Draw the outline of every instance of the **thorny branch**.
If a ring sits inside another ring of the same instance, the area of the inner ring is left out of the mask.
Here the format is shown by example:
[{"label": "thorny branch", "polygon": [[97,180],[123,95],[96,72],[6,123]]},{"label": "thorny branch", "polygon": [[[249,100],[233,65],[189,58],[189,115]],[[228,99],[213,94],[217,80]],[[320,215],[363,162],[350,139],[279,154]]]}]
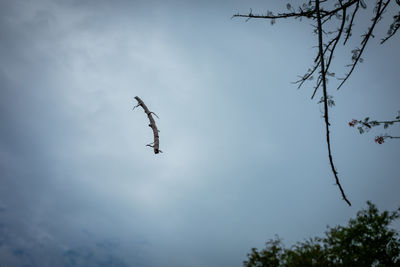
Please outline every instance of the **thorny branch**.
[{"label": "thorny branch", "polygon": [[[328,54],[329,59],[326,65],[327,68],[325,73],[331,76],[335,74],[328,72],[328,71],[336,46],[343,32],[345,33],[345,39],[343,44],[344,46],[351,35],[353,23],[360,6],[367,8],[363,0],[350,0],[343,3],[343,0],[338,0],[337,5],[338,7],[329,11],[325,10],[320,6],[320,15],[322,25],[329,20],[332,16],[340,17],[342,21],[340,28],[336,31],[337,35],[335,38],[331,39],[329,43],[323,45],[325,46],[324,55]],[[308,4],[303,4],[303,6],[298,8],[298,12],[288,3],[288,9],[292,12],[274,14],[273,12],[267,11],[266,15],[254,14],[252,10],[247,14],[236,13],[231,17],[242,17],[247,18],[247,20],[254,18],[271,20],[271,24],[275,23],[275,19],[288,18],[308,18],[313,20],[317,19],[316,8],[311,4],[316,1],[308,1]],[[372,19],[373,23],[369,28],[367,33],[363,35],[363,39],[361,43],[362,47],[353,50],[353,63],[349,65],[351,67],[350,72],[346,74],[338,88],[339,89],[351,75],[358,62],[362,62],[363,60],[361,56],[370,37],[375,37],[372,33],[375,26],[380,19],[384,11],[390,2],[390,0],[387,0],[384,4],[382,0],[378,0],[375,7],[376,16]],[[299,77],[301,79],[293,83],[299,83],[298,88],[302,86],[305,81],[313,79],[313,73],[319,66],[319,53],[314,61],[316,64],[305,75]],[[380,42],[382,43],[389,39],[397,32],[400,27],[400,13],[394,17],[394,21],[391,26],[386,37]],[[323,81],[318,77],[312,96],[313,99],[317,90]],[[348,22],[349,17],[346,13],[347,9],[351,8],[354,7],[351,17],[350,22]],[[323,28],[322,31],[326,34],[330,34],[334,32],[325,32]],[[400,5],[400,0],[395,1]],[[333,42],[334,44],[333,48],[330,47]],[[320,1],[320,3],[326,2],[328,1]],[[338,12],[342,12],[341,16]]]},{"label": "thorny branch", "polygon": [[321,71],[322,83],[324,102],[324,115],[326,130],[326,136],[328,151],[329,160],[333,174],[334,174],[336,183],[339,188],[343,198],[350,207],[351,205],[350,201],[347,198],[340,183],[333,161],[331,150],[330,139],[329,125],[328,106],[328,100],[326,80],[325,70],[325,65],[323,53],[323,43],[321,19],[319,3],[319,0],[316,0],[317,24],[318,22],[318,36],[319,50]]},{"label": "thorny branch", "polygon": [[[297,18],[303,17],[316,19],[317,17],[316,13],[314,9],[303,10],[300,6],[299,11],[300,12],[280,13],[276,15],[273,15],[272,12],[269,12],[265,15],[257,14],[253,14],[251,9],[248,14],[243,14],[237,13],[232,16],[232,18],[237,17],[244,17],[248,19],[254,18],[269,19],[273,19],[288,18],[292,17]],[[325,11],[321,9],[320,11],[320,15],[321,19],[333,15],[339,11],[345,9],[359,1],[360,0],[351,0],[340,6],[340,7],[330,11]]]},{"label": "thorny branch", "polygon": [[252,18],[272,19],[288,18],[293,17],[297,18],[302,17],[306,17],[308,18],[313,17],[313,11],[304,11],[302,10],[298,13],[294,12],[290,13],[286,13],[274,15],[271,13],[266,14],[268,15],[253,14],[251,9],[250,12],[247,14],[240,14],[238,13],[233,15],[232,18],[237,17],[244,17],[248,20]]},{"label": "thorny branch", "polygon": [[153,113],[158,119],[158,116],[153,112],[149,111],[148,107],[145,104],[137,95],[135,98],[138,102],[138,103],[133,109],[140,106],[144,109],[144,111],[148,117],[150,122],[149,127],[151,127],[153,131],[154,138],[154,142],[147,145],[148,146],[152,147],[154,149],[154,153],[157,154],[161,152],[162,154],[162,152],[159,148],[159,130],[158,130],[154,119],[152,115]]},{"label": "thorny branch", "polygon": [[322,15],[321,18],[326,16],[328,15],[335,14],[339,11],[345,9],[346,9],[356,3],[360,2],[360,0],[352,0],[350,1],[349,1],[337,8],[328,12],[326,12],[324,11],[323,17]]},{"label": "thorny branch", "polygon": [[390,1],[390,0],[386,1],[386,2],[382,7],[383,0],[379,0],[379,1],[376,7],[377,8],[376,13],[376,15],[371,26],[370,25],[369,30],[364,36],[364,38],[361,43],[362,44],[362,48],[358,50],[357,50],[355,59],[349,72],[348,72],[343,80],[337,89],[340,89],[341,87],[351,75],[357,64],[360,60],[362,54],[370,37],[373,36],[372,33],[375,26],[378,21],[381,17],[382,14],[386,8]]},{"label": "thorny branch", "polygon": [[[265,15],[254,14],[252,10],[247,14],[242,14],[236,13],[232,17],[241,17],[249,19],[269,19],[273,25],[276,19],[289,18],[299,19],[306,18],[316,21],[317,26],[313,25],[314,31],[318,36],[318,53],[314,60],[314,66],[310,69],[294,83],[299,83],[298,88],[302,86],[304,82],[313,79],[313,75],[317,69],[320,69],[318,77],[314,91],[311,98],[313,99],[318,89],[322,84],[323,96],[319,103],[323,103],[324,107],[324,115],[330,164],[337,184],[345,201],[350,205],[350,203],[346,197],[338,179],[337,172],[333,163],[331,152],[330,139],[328,110],[330,106],[335,104],[327,92],[327,76],[335,77],[335,73],[329,72],[329,70],[337,45],[342,37],[345,35],[343,45],[345,45],[352,34],[352,29],[354,21],[360,6],[364,9],[367,7],[363,0],[337,0],[335,7],[331,10],[324,10],[321,5],[329,2],[325,0],[309,0],[296,9],[289,4],[287,4],[288,13],[281,13],[275,14],[269,10]],[[375,16],[372,19],[372,25],[368,28],[367,33],[362,36],[361,47],[353,50],[352,63],[349,71],[342,80],[337,90],[346,82],[353,72],[358,62],[364,61],[361,57],[367,44],[371,37],[374,37],[373,32],[375,26],[381,19],[383,13],[391,0],[377,0],[374,7]],[[390,26],[387,36],[380,42],[382,43],[389,39],[397,32],[400,27],[400,13],[394,17],[394,21]],[[327,31],[325,24],[335,17],[341,20],[340,27],[335,31]],[[327,36],[335,33],[335,37],[323,42],[323,36]],[[351,14],[347,15],[349,8],[353,8]],[[400,5],[400,0],[396,0],[396,4]],[[385,138],[393,138],[389,136]],[[350,22],[348,21],[351,15]]]},{"label": "thorny branch", "polygon": [[[329,58],[326,65],[325,72],[324,76],[326,77],[326,74],[330,72],[328,71],[333,57],[334,51],[339,41],[344,28],[345,23],[346,19],[346,9],[342,9],[342,22],[339,30],[337,36],[330,41],[327,46],[328,47],[330,46],[333,41],[333,47],[329,50],[330,52]],[[316,86],[311,98],[312,99],[313,99],[321,83],[322,79],[320,79]],[[340,0],[340,4],[342,4],[341,2]],[[322,29],[322,24],[321,27]]]},{"label": "thorny branch", "polygon": [[[319,52],[317,56],[314,60],[315,65],[314,66],[312,70],[309,70],[309,72],[302,76],[301,79],[293,83],[300,83],[298,87],[298,89],[302,86],[304,82],[310,79],[313,74],[318,68],[320,65],[320,56]],[[332,39],[325,47],[325,48],[323,52],[324,57],[326,53],[329,49],[331,45],[335,40],[336,39]],[[321,79],[320,81],[320,76],[318,79],[317,85],[315,88],[312,98],[312,100],[317,90],[320,85]]]}]

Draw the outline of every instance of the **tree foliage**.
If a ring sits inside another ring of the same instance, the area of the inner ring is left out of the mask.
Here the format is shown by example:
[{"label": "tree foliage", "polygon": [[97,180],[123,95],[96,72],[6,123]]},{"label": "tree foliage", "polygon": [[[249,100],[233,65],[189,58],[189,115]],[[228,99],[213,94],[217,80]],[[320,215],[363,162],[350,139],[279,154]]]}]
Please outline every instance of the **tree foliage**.
[{"label": "tree foliage", "polygon": [[245,267],[304,266],[400,266],[400,242],[399,233],[395,230],[389,227],[391,223],[400,217],[400,208],[392,212],[385,211],[381,213],[373,203],[367,202],[368,208],[358,212],[355,219],[350,219],[347,226],[337,226],[332,228],[328,227],[324,237],[317,237],[298,243],[290,248],[285,248],[281,240],[277,237],[266,242],[266,247],[260,251],[254,247],[248,255],[248,259],[243,263]]},{"label": "tree foliage", "polygon": [[[287,12],[281,13],[272,12],[268,10],[265,14],[256,14],[251,10],[246,14],[237,13],[232,17],[241,17],[246,18],[246,21],[250,19],[269,19],[272,25],[276,23],[276,20],[292,18],[301,20],[307,19],[312,21],[313,32],[317,35],[316,42],[317,51],[313,61],[313,66],[297,81],[299,89],[306,81],[314,81],[315,84],[311,98],[313,99],[317,92],[320,90],[322,95],[319,102],[323,105],[323,113],[325,128],[329,162],[337,185],[341,193],[342,198],[350,205],[352,205],[346,196],[339,180],[338,173],[334,164],[331,146],[329,113],[329,109],[333,107],[335,103],[331,94],[328,90],[328,79],[335,77],[339,80],[339,84],[335,89],[341,88],[350,77],[358,64],[364,61],[363,56],[368,42],[375,37],[374,32],[376,25],[382,21],[383,15],[388,9],[397,10],[392,22],[389,26],[387,33],[381,38],[381,45],[393,37],[400,27],[400,0],[396,0],[397,4],[389,5],[395,1],[387,0],[376,0],[373,6],[373,14],[365,31],[361,36],[360,45],[351,49],[351,63],[347,65],[348,71],[341,77],[337,77],[334,71],[330,71],[336,49],[341,44],[346,45],[353,32],[353,26],[362,9],[367,9],[367,3],[363,0],[336,0],[332,1],[322,0],[307,0],[295,8],[289,3],[286,4]],[[384,138],[398,138],[388,135],[375,138],[378,143],[383,143]],[[372,3],[368,1],[368,6]]]}]

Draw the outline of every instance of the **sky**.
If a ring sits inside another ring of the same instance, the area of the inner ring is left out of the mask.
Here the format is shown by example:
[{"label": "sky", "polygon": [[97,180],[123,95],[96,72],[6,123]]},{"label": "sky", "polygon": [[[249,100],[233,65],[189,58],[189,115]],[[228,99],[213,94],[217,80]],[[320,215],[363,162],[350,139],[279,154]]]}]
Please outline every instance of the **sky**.
[{"label": "sky", "polygon": [[[340,90],[336,91],[334,78],[327,83],[336,103],[330,114],[333,156],[343,188],[353,205],[349,207],[342,199],[330,170],[319,94],[312,100],[313,83],[307,83],[300,90],[292,83],[311,66],[315,53],[316,38],[308,21],[284,20],[271,26],[268,20],[231,19],[236,12],[285,11],[286,2],[253,0],[199,1],[57,0],[5,0],[0,3],[0,266],[212,266],[241,266],[252,246],[262,248],[265,241],[278,234],[287,246],[310,237],[323,235],[327,225],[345,224],[370,200],[382,210],[392,210],[400,206],[398,165],[400,142],[390,139],[380,146],[373,141],[375,136],[386,133],[400,135],[399,127],[379,128],[362,135],[348,125],[349,120],[369,117],[380,120],[391,119],[397,116],[400,78],[398,71],[400,39],[397,35],[383,45],[378,44],[391,22],[394,3],[367,47],[363,62]],[[339,76],[345,74],[353,47],[358,45],[372,11],[368,8],[359,19],[349,46],[339,48],[333,68]],[[155,120],[160,131],[160,154],[155,155],[147,145],[153,137],[145,112],[139,108],[133,110],[136,95],[160,118]]]}]

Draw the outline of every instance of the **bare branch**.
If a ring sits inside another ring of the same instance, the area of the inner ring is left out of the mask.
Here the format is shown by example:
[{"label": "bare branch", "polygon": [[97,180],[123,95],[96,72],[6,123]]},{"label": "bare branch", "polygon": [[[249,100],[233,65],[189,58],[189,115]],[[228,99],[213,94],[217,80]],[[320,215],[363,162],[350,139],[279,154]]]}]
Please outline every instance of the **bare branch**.
[{"label": "bare branch", "polygon": [[134,108],[141,106],[144,110],[148,117],[150,122],[149,127],[151,127],[153,131],[154,138],[154,142],[150,144],[146,145],[151,147],[154,149],[154,153],[157,154],[161,152],[161,150],[159,150],[159,131],[156,126],[155,121],[152,115],[153,113],[157,118],[159,117],[152,112],[151,112],[141,99],[137,96],[135,98],[138,102],[138,103]]},{"label": "bare branch", "polygon": [[[253,14],[251,10],[248,14],[242,14],[238,13],[233,15],[232,18],[237,17],[244,17],[249,19],[251,18],[272,19],[290,18],[291,17],[298,18],[302,17],[311,18],[315,19],[316,17],[315,9],[311,9],[306,11],[303,11],[300,7],[300,12],[281,13],[276,15],[270,14],[265,15]],[[360,0],[351,0],[340,6],[340,7],[330,11],[325,11],[321,9],[320,10],[320,18],[330,17],[341,10],[345,9],[351,6],[359,1]]]},{"label": "bare branch", "polygon": [[319,48],[320,60],[321,64],[320,65],[322,81],[324,99],[324,114],[326,133],[326,137],[328,149],[328,153],[330,165],[335,178],[336,183],[340,190],[342,196],[349,206],[351,206],[350,202],[347,198],[340,183],[333,161],[331,150],[330,139],[329,125],[328,104],[328,99],[326,79],[325,65],[323,53],[323,38],[320,9],[319,4],[319,0],[315,0],[316,8],[318,28],[318,38]]},{"label": "bare branch", "polygon": [[[332,43],[334,44],[332,48],[331,50],[330,48],[330,56],[326,66],[325,73],[328,73],[328,71],[331,61],[333,57],[333,53],[340,38],[341,34],[343,30],[344,24],[345,19],[346,9],[343,9],[343,14],[342,23],[337,36],[330,41],[326,47],[323,54],[325,55],[326,51],[328,50]],[[318,79],[317,84],[311,97],[312,100],[321,84],[322,80],[323,79]],[[321,26],[322,28],[322,24],[321,22]]]},{"label": "bare branch", "polygon": [[381,41],[381,45],[382,44],[394,35],[400,27],[400,24],[397,24],[392,33],[386,37]]},{"label": "bare branch", "polygon": [[[293,83],[300,83],[298,87],[298,89],[302,86],[304,82],[310,78],[315,71],[320,65],[320,55],[318,52],[318,54],[314,60],[314,63],[316,63],[311,71],[302,76],[301,79]],[[325,56],[326,52],[331,49],[329,49],[332,44],[335,40],[335,38],[334,38],[326,45],[323,53]],[[316,92],[316,91],[320,85],[321,82],[320,79],[318,79],[317,84],[317,86],[316,86],[312,96],[311,98],[312,100],[314,96]]]},{"label": "bare branch", "polygon": [[385,134],[387,135],[376,136],[374,140],[375,140],[375,142],[379,144],[383,144],[385,140],[385,139],[389,138],[390,139],[400,139],[400,136],[392,136]]},{"label": "bare branch", "polygon": [[310,78],[318,67],[319,65],[319,60],[318,63],[314,65],[313,69],[312,70],[308,70],[310,71],[302,76],[298,76],[302,78],[301,79],[297,81],[293,82],[294,84],[301,83],[298,85],[298,89],[300,89],[303,84],[306,80],[310,79]]},{"label": "bare branch", "polygon": [[321,10],[320,11],[320,17],[323,18],[332,14],[334,14],[341,10],[346,9],[354,4],[359,2],[359,0],[351,0],[346,3],[345,3],[338,8],[332,10],[328,12]]},{"label": "bare branch", "polygon": [[305,17],[309,18],[313,17],[313,15],[314,11],[302,11],[298,13],[294,12],[290,13],[283,13],[275,15],[270,14],[264,15],[254,14],[253,15],[252,10],[248,13],[250,14],[240,14],[238,13],[233,15],[232,18],[237,17],[244,17],[250,19],[250,18],[273,19],[277,19],[294,17],[297,18],[301,17]]},{"label": "bare branch", "polygon": [[383,12],[386,8],[390,1],[391,0],[386,1],[386,2],[382,7],[383,0],[379,0],[379,1],[376,7],[376,15],[370,28],[369,27],[369,31],[365,34],[363,39],[361,43],[363,47],[359,50],[357,55],[354,60],[353,64],[351,64],[352,67],[338,87],[337,90],[341,88],[341,87],[347,80],[351,75],[357,64],[360,60],[362,54],[370,37],[373,36],[372,33],[374,28],[376,24],[380,18]]},{"label": "bare branch", "polygon": [[[317,22],[317,26],[313,25],[314,31],[318,36],[318,54],[314,60],[314,66],[310,69],[294,83],[298,83],[298,89],[308,80],[311,80],[316,70],[320,69],[312,97],[313,98],[320,87],[323,91],[323,96],[320,101],[324,106],[324,117],[326,132],[326,139],[328,150],[329,161],[336,183],[340,190],[342,196],[349,206],[351,202],[348,200],[340,183],[338,175],[333,160],[331,148],[330,137],[329,109],[334,103],[331,96],[328,95],[327,86],[328,76],[335,76],[334,73],[329,72],[337,46],[342,36],[345,36],[343,45],[345,45],[351,36],[354,21],[360,6],[365,8],[365,4],[360,0],[337,0],[337,4],[335,4],[335,8],[331,10],[325,10],[321,7],[330,1],[325,0],[313,0],[303,4],[303,6],[298,8],[297,11],[288,4],[289,13],[279,13],[275,15],[269,11],[264,15],[253,14],[252,10],[247,14],[236,14],[232,17],[244,17],[248,19],[255,18],[270,19],[272,25],[276,19],[287,18],[301,18],[305,17]],[[383,13],[391,0],[377,0],[375,6],[371,25],[365,34],[361,36],[362,40],[359,48],[353,50],[352,64],[349,65],[350,69],[337,89],[343,85],[351,75],[359,61],[362,62],[362,56],[370,37],[374,37],[373,32],[376,25],[380,20]],[[328,31],[326,25],[335,16],[342,21],[340,27],[333,31]],[[382,42],[383,43],[397,32],[400,25],[396,24],[398,20],[394,16],[395,20],[390,27],[388,35]],[[351,7],[351,19],[349,24],[347,24],[348,14]],[[330,38],[324,43],[322,38],[326,36],[334,36],[334,38]]]},{"label": "bare branch", "polygon": [[[329,73],[328,71],[332,60],[335,49],[339,41],[344,28],[346,17],[346,8],[342,9],[342,22],[337,35],[333,40],[335,40],[335,41],[331,50],[330,51],[330,55],[326,66],[325,73]],[[341,5],[341,0],[340,3]]]},{"label": "bare branch", "polygon": [[400,139],[400,136],[396,136],[385,135],[382,137],[386,138],[395,139]]}]

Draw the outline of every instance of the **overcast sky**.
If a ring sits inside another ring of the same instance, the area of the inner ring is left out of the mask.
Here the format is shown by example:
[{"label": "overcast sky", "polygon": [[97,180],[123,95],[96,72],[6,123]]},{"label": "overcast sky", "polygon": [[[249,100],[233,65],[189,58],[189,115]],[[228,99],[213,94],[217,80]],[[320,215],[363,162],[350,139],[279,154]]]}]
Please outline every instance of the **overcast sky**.
[{"label": "overcast sky", "polygon": [[[398,165],[400,142],[391,139],[381,145],[374,143],[374,136],[385,133],[400,135],[398,125],[385,130],[378,128],[362,136],[347,124],[350,120],[370,116],[379,120],[395,118],[399,109],[399,85],[400,39],[398,35],[383,45],[378,44],[392,20],[390,11],[368,46],[362,63],[340,92],[334,89],[334,79],[328,83],[337,105],[331,111],[333,157],[345,191],[353,206],[349,208],[341,197],[330,170],[319,98],[310,101],[313,83],[307,84],[300,90],[292,83],[311,66],[315,52],[316,38],[308,21],[279,21],[272,27],[268,21],[231,19],[232,14],[239,12],[275,10],[284,11],[287,2],[278,0],[177,1],[96,0],[56,1],[2,0],[0,7],[0,266],[172,266],[177,267],[240,266],[252,247],[262,247],[265,241],[278,234],[288,246],[305,238],[323,234],[327,225],[345,224],[369,199],[381,209],[393,210],[400,205]],[[153,141],[146,114],[140,108],[132,110],[138,95],[161,118],[156,121],[160,132],[160,148],[164,153],[156,155],[146,144]],[[342,76],[362,32],[356,31],[348,49],[340,49],[336,57],[335,72]],[[369,8],[358,22],[359,29],[368,27]]]}]

